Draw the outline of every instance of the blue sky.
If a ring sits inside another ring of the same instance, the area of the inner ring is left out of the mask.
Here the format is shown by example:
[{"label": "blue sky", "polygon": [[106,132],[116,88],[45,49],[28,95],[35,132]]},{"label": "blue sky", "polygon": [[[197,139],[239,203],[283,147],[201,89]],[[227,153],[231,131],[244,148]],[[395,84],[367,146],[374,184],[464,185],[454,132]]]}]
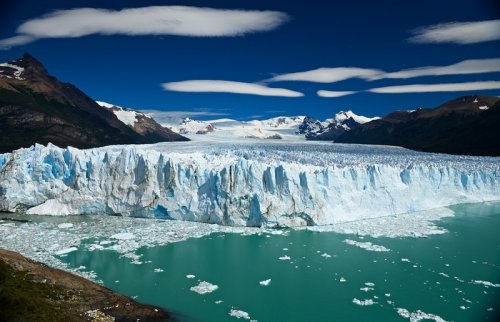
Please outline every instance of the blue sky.
[{"label": "blue sky", "polygon": [[[434,107],[450,99],[469,94],[500,96],[500,5],[488,0],[433,1],[316,1],[164,1],[37,1],[17,0],[0,6],[0,60],[5,61],[19,57],[27,51],[43,62],[50,72],[61,80],[73,83],[93,98],[136,109],[157,110],[202,119],[229,117],[238,119],[265,118],[281,115],[309,115],[324,119],[341,110],[350,109],[359,114],[370,116],[384,115],[396,109],[414,109],[420,107]],[[445,67],[424,69],[417,72],[406,70],[428,66]],[[181,9],[170,6],[188,6]]]}]

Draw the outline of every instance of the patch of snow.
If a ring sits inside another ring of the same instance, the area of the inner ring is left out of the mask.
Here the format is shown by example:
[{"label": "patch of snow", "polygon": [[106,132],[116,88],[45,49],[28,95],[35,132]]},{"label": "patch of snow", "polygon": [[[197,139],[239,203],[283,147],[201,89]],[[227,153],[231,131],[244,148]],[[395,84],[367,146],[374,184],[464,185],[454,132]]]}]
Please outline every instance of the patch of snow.
[{"label": "patch of snow", "polygon": [[477,107],[481,110],[489,110],[490,107],[486,105],[482,106]]},{"label": "patch of snow", "polygon": [[73,227],[73,224],[71,223],[62,223],[58,225],[58,228],[62,229],[71,228]]},{"label": "patch of snow", "polygon": [[349,239],[345,239],[347,240],[344,240],[344,243],[358,247],[369,251],[380,252],[387,252],[391,250],[387,248],[386,247],[373,244],[370,242],[360,242]]},{"label": "patch of snow", "polygon": [[250,320],[250,316],[247,312],[240,310],[231,309],[229,313],[230,316],[235,317],[239,319],[241,318],[245,319]]},{"label": "patch of snow", "polygon": [[202,281],[197,285],[190,288],[190,290],[197,293],[202,295],[205,294],[211,293],[217,290],[218,288],[218,286],[205,281]]},{"label": "patch of snow", "polygon": [[[22,80],[25,79],[21,77],[22,73],[24,72],[24,68],[19,66],[7,63],[0,63],[0,67],[5,67],[10,68],[15,70],[13,73],[15,79],[20,80]],[[2,73],[0,70],[0,75],[3,76],[10,78],[10,76],[6,75],[2,75]]]},{"label": "patch of snow", "polygon": [[378,304],[372,299],[370,299],[360,300],[356,298],[355,298],[351,301],[355,304],[361,306],[369,306],[374,304]]},{"label": "patch of snow", "polygon": [[474,280],[470,282],[473,284],[477,284],[482,285],[486,287],[496,287],[494,288],[500,287],[500,284],[495,284],[491,282],[487,281],[478,280]]},{"label": "patch of snow", "polygon": [[71,252],[77,251],[79,249],[76,247],[68,247],[70,248],[65,248],[57,251],[56,250],[55,255],[63,255],[67,254]]},{"label": "patch of snow", "polygon": [[420,310],[414,311],[416,312],[411,312],[406,309],[402,308],[397,308],[396,310],[398,314],[404,318],[408,319],[412,322],[418,322],[424,320],[433,320],[436,322],[445,322],[447,321],[437,315],[426,313]]},{"label": "patch of snow", "polygon": [[264,286],[268,286],[270,284],[271,280],[272,279],[269,279],[261,281],[260,280],[259,284]]},{"label": "patch of snow", "polygon": [[118,233],[111,236],[109,237],[112,238],[120,240],[130,240],[135,238],[135,235],[131,233],[125,232],[121,233]]}]

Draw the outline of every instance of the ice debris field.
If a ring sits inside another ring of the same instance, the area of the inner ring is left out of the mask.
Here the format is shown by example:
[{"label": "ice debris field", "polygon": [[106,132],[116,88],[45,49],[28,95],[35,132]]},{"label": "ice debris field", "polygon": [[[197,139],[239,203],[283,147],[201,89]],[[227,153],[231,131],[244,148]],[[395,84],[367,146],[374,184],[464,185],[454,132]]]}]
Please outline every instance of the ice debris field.
[{"label": "ice debris field", "polygon": [[231,226],[320,226],[432,209],[460,203],[500,200],[500,163],[497,158],[442,155],[416,152],[394,147],[348,145],[325,143],[303,143],[241,144],[194,142],[131,146],[115,146],[83,150],[39,145],[0,155],[0,211],[19,212],[43,215],[65,215],[102,214],[170,219],[210,223]]}]

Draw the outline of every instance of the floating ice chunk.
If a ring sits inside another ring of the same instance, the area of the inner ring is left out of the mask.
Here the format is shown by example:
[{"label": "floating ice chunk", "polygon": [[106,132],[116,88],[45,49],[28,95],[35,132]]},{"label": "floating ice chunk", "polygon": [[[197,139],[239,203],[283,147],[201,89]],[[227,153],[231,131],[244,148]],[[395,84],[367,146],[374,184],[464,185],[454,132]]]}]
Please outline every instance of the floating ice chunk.
[{"label": "floating ice chunk", "polygon": [[284,251],[288,251],[288,248],[283,248]]},{"label": "floating ice chunk", "polygon": [[375,283],[370,282],[366,282],[363,284],[370,287],[374,287],[375,285]]},{"label": "floating ice chunk", "polygon": [[229,315],[235,317],[239,319],[241,318],[245,319],[250,320],[250,317],[248,313],[244,311],[240,310],[231,309],[229,313]]},{"label": "floating ice chunk", "polygon": [[500,287],[500,284],[495,284],[488,281],[476,280],[471,281],[472,284],[481,284],[485,286],[486,287]]},{"label": "floating ice chunk", "polygon": [[218,289],[218,286],[205,281],[202,281],[197,285],[190,288],[190,290],[197,293],[202,295],[204,294],[211,293]]},{"label": "floating ice chunk", "polygon": [[214,302],[216,303],[214,304],[220,304],[224,302],[222,300],[218,300]]},{"label": "floating ice chunk", "polygon": [[155,268],[153,271],[156,273],[164,272],[164,270],[160,268]]},{"label": "floating ice chunk", "polygon": [[407,258],[401,258],[401,262],[409,262],[411,261]]},{"label": "floating ice chunk", "polygon": [[448,274],[441,272],[438,274],[441,275],[441,276],[449,278],[450,276]]},{"label": "floating ice chunk", "polygon": [[392,295],[389,293],[385,293],[386,298],[387,297],[390,297]]},{"label": "floating ice chunk", "polygon": [[283,256],[279,257],[279,260],[283,260],[284,261],[289,260],[292,258],[286,255]]},{"label": "floating ice chunk", "polygon": [[71,228],[74,226],[72,223],[62,223],[58,225],[58,228],[62,229]]},{"label": "floating ice chunk", "polygon": [[391,250],[387,248],[386,247],[373,244],[370,242],[360,242],[349,239],[345,239],[344,242],[350,245],[352,245],[369,251],[382,252],[387,252]]},{"label": "floating ice chunk", "polygon": [[259,284],[264,286],[268,286],[270,284],[271,280],[272,279],[269,279],[261,281],[260,280]]},{"label": "floating ice chunk", "polygon": [[338,280],[342,283],[346,282],[346,279],[343,277],[342,277]]},{"label": "floating ice chunk", "polygon": [[195,278],[195,275],[189,274],[185,276],[187,277],[185,278],[191,279]]},{"label": "floating ice chunk", "polygon": [[131,233],[126,232],[124,233],[118,233],[111,236],[111,238],[122,240],[130,240],[135,238],[135,235]]},{"label": "floating ice chunk", "polygon": [[71,247],[63,249],[60,250],[55,252],[55,255],[64,255],[74,251],[76,251],[79,249],[76,247]]},{"label": "floating ice chunk", "polygon": [[372,291],[375,289],[371,287],[362,287],[364,288],[360,288],[360,290],[366,292]]},{"label": "floating ice chunk", "polygon": [[397,313],[401,316],[410,320],[410,322],[418,322],[424,320],[433,320],[436,322],[445,322],[447,321],[437,315],[426,313],[420,310],[414,311],[416,312],[411,312],[406,309],[402,308],[397,308]]},{"label": "floating ice chunk", "polygon": [[372,300],[374,299],[370,299],[360,300],[356,298],[354,298],[352,302],[357,305],[362,306],[367,306],[372,305],[378,303]]},{"label": "floating ice chunk", "polygon": [[321,256],[327,258],[331,258],[332,256],[331,255],[327,253],[323,253],[322,255],[321,253]]}]

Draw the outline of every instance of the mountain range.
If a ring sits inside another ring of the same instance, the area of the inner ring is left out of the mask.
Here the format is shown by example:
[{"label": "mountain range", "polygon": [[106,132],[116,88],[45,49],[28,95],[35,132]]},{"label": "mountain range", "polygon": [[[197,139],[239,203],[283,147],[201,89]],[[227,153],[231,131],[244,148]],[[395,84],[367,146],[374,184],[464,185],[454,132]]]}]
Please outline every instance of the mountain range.
[{"label": "mountain range", "polygon": [[71,146],[79,148],[87,148],[118,144],[141,144],[171,141],[203,140],[212,141],[229,141],[251,139],[280,140],[318,140],[345,143],[392,145],[423,151],[455,154],[500,156],[500,98],[474,95],[461,97],[443,104],[433,109],[422,108],[412,111],[395,111],[383,117],[368,117],[360,116],[351,111],[340,111],[331,118],[321,121],[308,116],[283,116],[262,120],[240,121],[226,118],[207,121],[201,121],[187,118],[160,124],[151,115],[132,109],[100,101],[95,101],[70,83],[63,83],[49,74],[43,65],[28,53],[20,59],[0,64],[0,153],[31,146],[35,143],[46,144],[50,142],[61,147]]},{"label": "mountain range", "polygon": [[[25,54],[21,59],[0,64],[0,152],[6,152],[22,147],[28,147],[36,143],[46,144],[50,142],[61,147],[71,146],[81,148],[87,148],[115,144],[133,144],[154,143],[164,141],[172,141],[187,140],[187,138],[162,127],[153,120],[139,115],[133,125],[125,123],[116,116],[112,109],[102,107],[72,84],[62,82],[50,75],[42,64],[29,54]],[[145,122],[144,125],[135,124]]]}]

